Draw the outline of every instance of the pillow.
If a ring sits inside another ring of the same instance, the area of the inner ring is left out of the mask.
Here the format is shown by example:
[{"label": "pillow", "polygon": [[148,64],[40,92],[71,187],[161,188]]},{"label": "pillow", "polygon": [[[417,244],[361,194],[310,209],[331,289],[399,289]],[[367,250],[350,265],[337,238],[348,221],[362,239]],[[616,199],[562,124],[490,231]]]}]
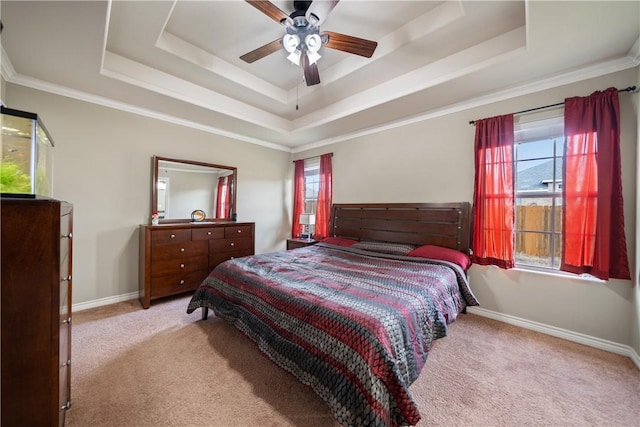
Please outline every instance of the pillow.
[{"label": "pillow", "polygon": [[453,249],[432,245],[425,245],[417,248],[407,254],[407,256],[428,258],[433,259],[447,261],[459,265],[463,270],[467,270],[471,264],[470,258],[462,252]]},{"label": "pillow", "polygon": [[412,250],[416,249],[416,246],[408,244],[396,243],[383,242],[371,241],[359,241],[351,247],[370,251],[377,252],[395,255],[405,255],[412,251]]},{"label": "pillow", "polygon": [[357,240],[349,239],[338,237],[328,237],[324,239],[321,242],[330,244],[335,245],[347,247],[351,246],[356,243],[357,243]]}]

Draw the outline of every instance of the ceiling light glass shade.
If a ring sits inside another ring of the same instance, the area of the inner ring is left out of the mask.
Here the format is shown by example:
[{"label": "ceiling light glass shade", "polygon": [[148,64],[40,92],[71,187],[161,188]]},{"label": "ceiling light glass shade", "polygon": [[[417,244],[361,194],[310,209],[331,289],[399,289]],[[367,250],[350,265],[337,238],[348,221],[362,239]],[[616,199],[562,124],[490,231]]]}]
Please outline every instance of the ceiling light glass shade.
[{"label": "ceiling light glass shade", "polygon": [[322,44],[320,36],[317,34],[310,34],[305,37],[305,43],[309,52],[316,53],[320,48]]},{"label": "ceiling light glass shade", "polygon": [[316,52],[312,52],[310,51],[306,53],[309,59],[309,64],[315,64],[321,57],[321,55]]},{"label": "ceiling light glass shade", "polygon": [[282,42],[284,47],[287,52],[292,53],[296,50],[300,43],[300,39],[297,35],[293,34],[285,34],[285,35]]},{"label": "ceiling light glass shade", "polygon": [[290,53],[287,57],[287,59],[291,61],[292,63],[296,65],[300,65],[300,61],[301,53],[299,50],[294,50],[294,51]]}]

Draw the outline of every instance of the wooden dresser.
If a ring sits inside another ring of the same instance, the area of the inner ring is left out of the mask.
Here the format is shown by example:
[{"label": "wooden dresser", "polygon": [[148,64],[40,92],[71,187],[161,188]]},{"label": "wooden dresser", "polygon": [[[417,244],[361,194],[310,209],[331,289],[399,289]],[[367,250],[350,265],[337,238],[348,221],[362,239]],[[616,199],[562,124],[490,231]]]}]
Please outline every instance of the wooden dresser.
[{"label": "wooden dresser", "polygon": [[66,411],[70,406],[72,259],[72,242],[73,210],[71,204],[50,199],[26,199],[2,198],[0,202],[1,210],[1,367],[1,426],[64,426]]},{"label": "wooden dresser", "polygon": [[246,222],[217,222],[215,223],[186,223],[164,224],[154,226],[144,225],[140,226],[140,258],[139,297],[142,305],[145,309],[149,307],[152,300],[168,296],[195,290],[215,266],[224,261],[235,258],[254,254],[255,234],[255,224]]}]

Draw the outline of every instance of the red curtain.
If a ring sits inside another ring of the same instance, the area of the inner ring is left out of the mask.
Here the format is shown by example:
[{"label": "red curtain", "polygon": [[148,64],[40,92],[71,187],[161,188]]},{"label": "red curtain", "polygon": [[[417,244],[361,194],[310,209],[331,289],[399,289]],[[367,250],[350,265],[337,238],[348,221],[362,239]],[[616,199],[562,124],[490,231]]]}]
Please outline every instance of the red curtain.
[{"label": "red curtain", "polygon": [[298,160],[294,162],[294,194],[293,207],[292,230],[292,238],[300,238],[302,231],[302,227],[299,222],[300,214],[305,213],[305,188],[304,165],[304,160]]},{"label": "red curtain", "polygon": [[329,236],[330,217],[332,202],[332,154],[324,154],[320,157],[319,180],[319,190],[317,203],[315,232],[314,237],[316,240],[320,240]]},{"label": "red curtain", "polygon": [[513,268],[515,264],[514,255],[514,219],[515,215],[513,157],[514,135],[513,114],[476,121],[475,146],[475,180],[473,213],[472,258],[473,262],[483,265],[495,265],[502,268]]},{"label": "red curtain", "polygon": [[227,218],[231,218],[232,201],[231,197],[233,193],[233,187],[234,183],[233,179],[233,175],[228,175],[230,176],[227,176],[226,184],[225,205],[225,213],[224,217]]},{"label": "red curtain", "polygon": [[560,270],[578,274],[587,273],[604,280],[611,278],[630,279],[624,224],[620,150],[620,122],[618,92],[616,88],[610,88],[605,91],[598,91],[587,97],[574,97],[565,100],[565,167],[563,179],[563,221],[564,243]]},{"label": "red curtain", "polygon": [[224,177],[219,177],[218,180],[217,188],[216,203],[216,207],[215,218],[222,218],[223,216],[223,204],[224,182]]}]

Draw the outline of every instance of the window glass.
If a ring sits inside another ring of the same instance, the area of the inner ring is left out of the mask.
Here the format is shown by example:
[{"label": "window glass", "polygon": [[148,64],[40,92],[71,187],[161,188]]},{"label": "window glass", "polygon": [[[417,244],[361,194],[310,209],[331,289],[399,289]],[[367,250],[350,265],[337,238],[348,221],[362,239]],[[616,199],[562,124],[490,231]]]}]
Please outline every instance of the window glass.
[{"label": "window glass", "polygon": [[516,138],[515,151],[515,189],[516,193],[515,228],[515,260],[518,267],[559,269],[562,246],[561,232],[562,226],[562,174],[564,159],[564,138],[556,122],[547,121],[548,127],[545,135],[545,127],[536,122],[519,126],[521,139]]}]

